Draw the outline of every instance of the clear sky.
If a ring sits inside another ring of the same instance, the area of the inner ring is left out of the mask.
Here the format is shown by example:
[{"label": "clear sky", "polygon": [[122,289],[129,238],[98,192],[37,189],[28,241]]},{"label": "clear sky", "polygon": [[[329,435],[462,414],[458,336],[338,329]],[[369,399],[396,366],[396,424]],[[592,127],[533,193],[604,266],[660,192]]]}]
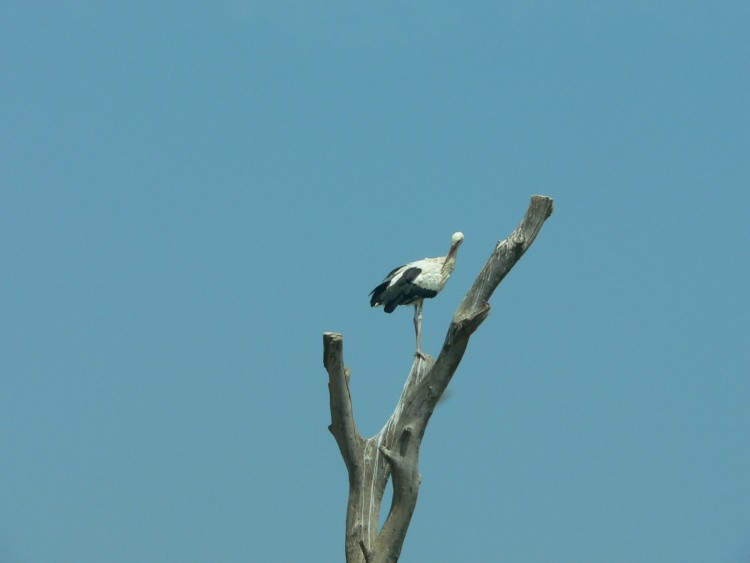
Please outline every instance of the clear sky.
[{"label": "clear sky", "polygon": [[494,294],[492,313],[476,335],[422,443],[420,497],[402,555],[403,562],[742,562],[750,560],[750,304],[748,297],[750,177],[750,11],[747,2],[247,2],[3,2],[0,12],[0,562],[342,562],[347,476],[329,425],[327,377],[322,365],[322,332],[342,331],[358,426],[367,437],[378,431],[395,406],[415,351],[411,308],[388,314],[369,308],[368,293],[390,269],[411,260],[444,254],[456,229],[466,234],[455,272],[443,293],[424,308],[424,350],[437,354],[453,312],[497,242],[515,228],[533,194],[554,196],[556,209],[533,246]]}]

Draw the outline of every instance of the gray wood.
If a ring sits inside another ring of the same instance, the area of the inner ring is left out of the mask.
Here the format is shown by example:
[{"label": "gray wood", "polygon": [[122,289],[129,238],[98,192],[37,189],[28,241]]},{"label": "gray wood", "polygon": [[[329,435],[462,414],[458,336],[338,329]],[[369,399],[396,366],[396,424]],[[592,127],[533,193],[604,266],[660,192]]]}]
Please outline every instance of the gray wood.
[{"label": "gray wood", "polygon": [[[490,311],[489,299],[499,284],[533,242],[542,226],[553,210],[553,200],[545,196],[533,196],[529,208],[517,228],[505,240],[498,242],[489,259],[455,313],[438,358],[416,356],[403,391],[394,411],[380,432],[368,439],[361,438],[356,426],[349,387],[350,370],[344,366],[342,334],[324,332],[324,365],[328,373],[331,417],[330,431],[335,438],[348,471],[349,481],[345,549],[347,563],[381,563],[397,561],[416,505],[421,478],[418,468],[420,446],[430,417],[458,367],[472,334],[488,316]],[[382,528],[378,531],[378,519],[386,486],[391,476],[393,480],[393,496],[389,513]]]}]

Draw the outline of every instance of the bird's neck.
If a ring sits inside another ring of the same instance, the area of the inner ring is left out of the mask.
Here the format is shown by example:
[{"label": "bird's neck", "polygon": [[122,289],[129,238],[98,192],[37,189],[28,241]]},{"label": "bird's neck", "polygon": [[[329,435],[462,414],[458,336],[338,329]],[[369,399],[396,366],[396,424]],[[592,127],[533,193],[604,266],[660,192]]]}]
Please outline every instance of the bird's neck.
[{"label": "bird's neck", "polygon": [[453,271],[455,267],[456,261],[456,255],[455,251],[450,254],[446,259],[443,264],[441,270],[441,274],[444,276],[449,276]]}]

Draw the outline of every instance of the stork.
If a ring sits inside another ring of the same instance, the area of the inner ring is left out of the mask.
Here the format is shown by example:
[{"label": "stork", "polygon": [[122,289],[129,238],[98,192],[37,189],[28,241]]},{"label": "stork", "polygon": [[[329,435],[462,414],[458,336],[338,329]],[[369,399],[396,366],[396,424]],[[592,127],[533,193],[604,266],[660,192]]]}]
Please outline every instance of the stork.
[{"label": "stork", "polygon": [[463,232],[456,232],[452,236],[450,249],[447,256],[435,258],[426,258],[406,264],[395,269],[388,274],[382,283],[371,292],[370,306],[375,307],[383,305],[386,313],[391,313],[400,305],[415,305],[414,321],[417,348],[416,355],[425,359],[421,349],[421,328],[423,300],[427,298],[433,298],[443,289],[455,267],[457,255],[457,250],[464,238]]}]

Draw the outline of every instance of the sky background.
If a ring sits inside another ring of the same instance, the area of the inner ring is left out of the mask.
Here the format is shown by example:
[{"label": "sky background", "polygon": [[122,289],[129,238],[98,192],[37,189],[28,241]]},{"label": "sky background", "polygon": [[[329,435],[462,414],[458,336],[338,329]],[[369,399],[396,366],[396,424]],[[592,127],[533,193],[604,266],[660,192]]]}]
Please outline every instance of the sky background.
[{"label": "sky background", "polygon": [[0,9],[0,555],[2,563],[89,562],[343,561],[347,473],[331,434],[326,373],[322,365],[322,332],[342,332],[357,422],[365,437],[378,432],[395,406],[414,354],[411,308],[388,314],[369,308],[368,293],[394,266],[447,252],[453,231],[465,232],[456,270],[443,293],[424,307],[423,349],[437,355],[454,311],[495,245],[516,227],[534,193],[555,198],[555,213],[492,299],[492,313],[476,334],[426,433],[421,454],[422,487],[402,556],[403,562],[750,562],[750,311],[747,213],[750,205],[750,8],[746,2],[248,2],[80,2],[3,2]]}]

